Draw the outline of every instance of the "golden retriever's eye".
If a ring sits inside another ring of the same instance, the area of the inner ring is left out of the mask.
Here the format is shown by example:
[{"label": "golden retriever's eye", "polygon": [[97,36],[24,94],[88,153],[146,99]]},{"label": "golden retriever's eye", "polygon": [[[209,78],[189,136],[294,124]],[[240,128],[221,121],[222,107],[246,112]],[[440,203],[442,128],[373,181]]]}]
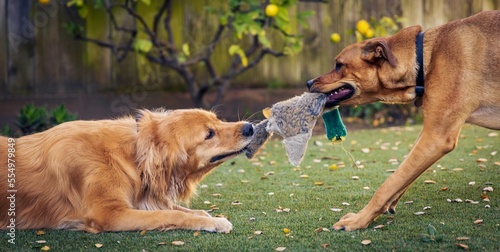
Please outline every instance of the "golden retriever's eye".
[{"label": "golden retriever's eye", "polygon": [[208,140],[214,137],[215,135],[215,131],[211,129],[210,130],[209,128],[208,133],[205,139],[206,140]]}]

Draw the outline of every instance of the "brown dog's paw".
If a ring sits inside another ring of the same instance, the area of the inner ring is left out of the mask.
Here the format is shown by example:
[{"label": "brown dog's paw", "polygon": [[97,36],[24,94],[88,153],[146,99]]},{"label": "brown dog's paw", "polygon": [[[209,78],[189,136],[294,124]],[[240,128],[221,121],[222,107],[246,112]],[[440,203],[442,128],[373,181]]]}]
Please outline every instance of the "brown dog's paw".
[{"label": "brown dog's paw", "polygon": [[344,216],[336,223],[331,227],[335,230],[355,231],[353,230],[363,229],[367,228],[370,223],[371,222],[366,222],[361,220],[362,215],[353,213],[349,213]]}]

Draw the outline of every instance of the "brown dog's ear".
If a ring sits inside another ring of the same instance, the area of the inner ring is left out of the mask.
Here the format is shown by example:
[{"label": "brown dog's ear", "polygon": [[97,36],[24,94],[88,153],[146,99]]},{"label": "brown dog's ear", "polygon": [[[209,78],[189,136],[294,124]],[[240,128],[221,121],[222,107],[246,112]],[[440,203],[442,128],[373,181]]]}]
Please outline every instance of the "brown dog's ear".
[{"label": "brown dog's ear", "polygon": [[381,40],[377,41],[371,41],[366,44],[362,49],[361,58],[366,61],[373,63],[374,63],[382,59],[383,59],[389,62],[389,63],[392,67],[396,67],[397,65],[397,60],[396,58],[389,47],[385,41]]}]

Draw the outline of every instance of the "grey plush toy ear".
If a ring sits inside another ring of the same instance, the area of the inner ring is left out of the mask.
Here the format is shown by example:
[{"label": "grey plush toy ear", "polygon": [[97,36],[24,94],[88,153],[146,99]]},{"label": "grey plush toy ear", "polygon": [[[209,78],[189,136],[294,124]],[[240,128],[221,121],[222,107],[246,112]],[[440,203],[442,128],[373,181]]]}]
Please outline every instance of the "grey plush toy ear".
[{"label": "grey plush toy ear", "polygon": [[266,129],[268,123],[268,119],[262,121],[254,127],[254,135],[250,143],[246,148],[246,150],[245,154],[248,159],[253,158],[257,152],[267,141],[272,136],[272,132],[268,132]]}]

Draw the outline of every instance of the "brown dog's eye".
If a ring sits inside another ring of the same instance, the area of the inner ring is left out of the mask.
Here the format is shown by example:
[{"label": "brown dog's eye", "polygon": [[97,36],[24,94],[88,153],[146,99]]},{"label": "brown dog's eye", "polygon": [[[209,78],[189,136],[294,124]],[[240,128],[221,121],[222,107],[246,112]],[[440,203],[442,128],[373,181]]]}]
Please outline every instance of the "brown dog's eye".
[{"label": "brown dog's eye", "polygon": [[208,140],[214,137],[215,135],[215,131],[211,129],[210,130],[209,128],[208,133],[205,139],[206,140]]},{"label": "brown dog's eye", "polygon": [[337,72],[341,70],[340,69],[344,66],[344,64],[337,62],[335,66],[335,68]]}]

